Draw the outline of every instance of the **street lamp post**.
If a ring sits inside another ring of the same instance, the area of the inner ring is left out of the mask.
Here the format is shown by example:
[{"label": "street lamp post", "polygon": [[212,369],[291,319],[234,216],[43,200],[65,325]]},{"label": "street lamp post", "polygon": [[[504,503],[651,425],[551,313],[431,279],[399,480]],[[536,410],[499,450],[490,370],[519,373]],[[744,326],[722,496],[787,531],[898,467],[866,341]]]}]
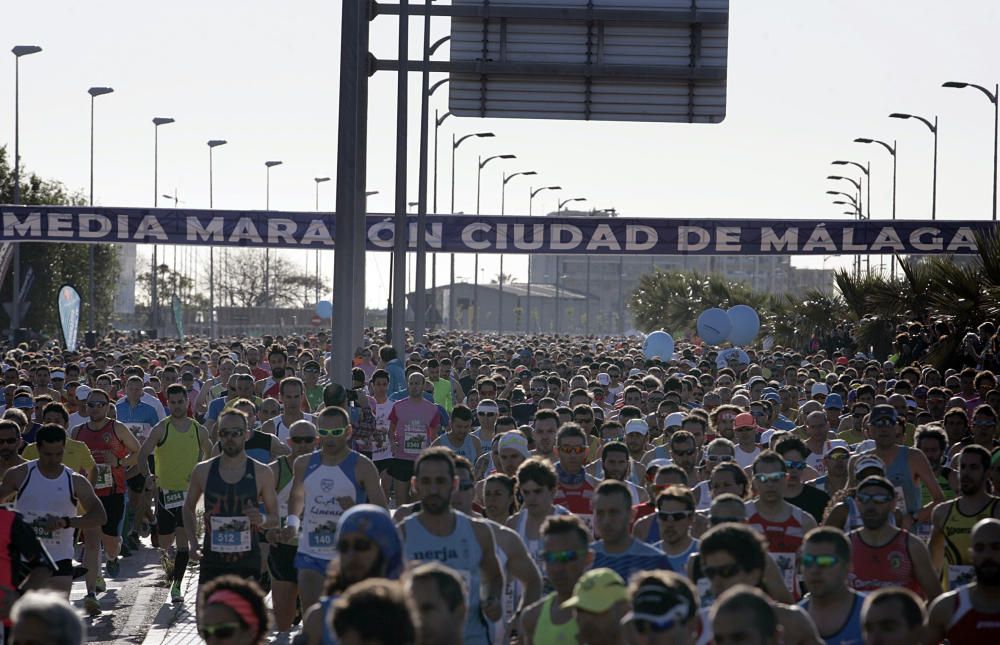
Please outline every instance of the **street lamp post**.
[{"label": "street lamp post", "polygon": [[[557,334],[560,327],[560,311],[561,307],[559,301],[561,293],[561,281],[562,273],[559,255],[555,256],[555,280],[555,327]],[[587,201],[584,197],[576,197],[563,200],[557,200],[557,211],[561,211],[566,204],[573,202]]]},{"label": "street lamp post", "polygon": [[[318,304],[320,296],[319,286],[320,282],[320,251],[318,247],[315,252],[315,270],[316,286],[315,297]],[[319,212],[319,192],[320,184],[326,182],[330,181],[331,177],[319,177],[314,178],[315,186],[315,210]]]},{"label": "street lamp post", "polygon": [[[483,168],[491,161],[495,159],[516,159],[516,155],[510,154],[489,156],[484,160],[480,154],[478,159],[477,178],[476,205],[476,214],[480,216],[481,175]],[[474,257],[474,292],[473,296],[474,306],[474,330],[479,332],[480,323],[479,282],[479,253],[477,252]]]},{"label": "street lamp post", "polygon": [[[896,203],[897,153],[897,143],[895,139],[891,145],[884,141],[870,138],[856,138],[853,142],[867,144],[878,144],[887,150],[891,156],[893,166],[892,173],[893,177],[892,182],[892,220],[895,221],[896,217]],[[890,274],[893,278],[895,274],[895,254],[890,255]]]},{"label": "street lamp post", "polygon": [[[503,301],[504,289],[504,254],[500,253],[499,286],[498,328],[498,334],[503,334],[503,319],[504,305]],[[513,173],[509,175],[505,174],[503,176],[501,196],[501,216],[505,215],[505,196],[506,186],[509,181],[518,176],[532,176],[537,175],[536,171],[531,170]]]},{"label": "street lamp post", "polygon": [[[89,204],[92,208],[94,202],[94,101],[97,96],[113,93],[113,88],[107,87],[92,87],[87,90],[91,98],[90,125],[90,170],[89,193]],[[89,300],[88,313],[88,331],[94,331],[94,311],[96,303],[95,264],[95,245],[91,243],[88,249]]]},{"label": "street lamp post", "polygon": [[[870,163],[864,164],[852,161],[840,160],[832,161],[832,165],[838,165],[843,166],[852,165],[856,167],[864,174],[866,182],[866,207],[867,215],[863,218],[871,221],[871,184]],[[865,263],[866,261],[866,268],[870,274],[870,254],[866,254]],[[859,202],[861,197],[861,190],[859,186]]]},{"label": "street lamp post", "polygon": [[[209,266],[210,270],[209,281],[209,329],[211,338],[217,338],[217,328],[215,307],[214,262],[214,246],[210,244],[209,249],[210,253]],[[209,208],[214,209],[214,167],[213,150],[217,147],[227,144],[227,140],[209,140],[207,143],[209,150]]]},{"label": "street lamp post", "polygon": [[[853,216],[856,220],[860,222],[862,218],[861,201],[861,193],[859,187],[857,196],[852,195],[841,191],[830,190],[826,191],[827,195],[844,197],[848,201],[836,200],[833,203],[837,205],[850,205],[854,210],[845,213]],[[856,256],[854,262],[856,275],[860,275],[860,256]]]},{"label": "street lamp post", "polygon": [[[151,266],[151,329],[158,329],[159,325],[158,275],[158,245],[154,244],[152,249]],[[175,119],[167,117],[157,117],[152,120],[154,127],[154,208],[158,207],[158,130],[159,126],[174,123]]]},{"label": "street lamp post", "polygon": [[[532,297],[531,295],[533,254],[528,254],[528,274],[526,288],[525,327],[526,333],[530,333],[530,328]],[[529,186],[529,216],[533,215],[533,201],[536,195],[541,192],[547,190],[562,190],[561,186],[548,186],[535,189]]]},{"label": "street lamp post", "polygon": [[931,219],[936,220],[937,169],[938,149],[938,136],[939,132],[938,121],[938,117],[935,115],[933,123],[929,120],[920,116],[904,113],[892,113],[888,117],[902,119],[915,119],[921,122],[928,127],[933,136],[933,168],[932,191],[932,208]]},{"label": "street lamp post", "polygon": [[[265,250],[264,285],[264,304],[267,308],[271,306],[270,297],[270,274],[269,249],[266,245]],[[270,211],[269,191],[270,185],[270,171],[272,167],[283,165],[281,160],[265,161],[266,173],[266,210]]]},{"label": "street lamp post", "polygon": [[[41,52],[42,48],[38,46],[26,45],[22,46],[16,46],[11,50],[15,57],[15,155],[13,176],[14,182],[13,204],[20,204],[20,176],[19,172],[20,164],[19,141],[19,61],[21,57]],[[10,341],[13,341],[16,328],[20,328],[21,322],[20,302],[21,298],[20,289],[20,242],[16,241],[13,244],[13,277],[11,323]]]},{"label": "street lamp post", "polygon": [[[466,140],[473,137],[482,138],[491,138],[496,136],[491,132],[480,132],[478,133],[468,134],[456,139],[456,135],[453,133],[451,164],[451,205],[450,212],[455,215],[455,164],[457,148]],[[448,307],[449,313],[449,330],[453,330],[455,323],[455,295],[454,291],[455,283],[455,253],[450,253],[450,280],[451,284]],[[443,122],[444,118],[440,120]]]},{"label": "street lamp post", "polygon": [[[438,168],[439,130],[444,121],[451,115],[450,110],[439,116],[438,110],[435,110],[434,148],[433,175],[433,202],[432,209],[435,214],[439,213],[437,197],[438,195]],[[436,259],[437,253],[434,253],[432,257],[432,291],[436,293],[437,281],[436,283],[437,271]],[[438,86],[432,86],[431,93]]]},{"label": "street lamp post", "polygon": [[993,170],[992,217],[993,221],[997,221],[998,163],[998,134],[1000,134],[1000,93],[1000,84],[995,85],[993,93],[983,86],[970,83],[950,81],[943,84],[944,88],[975,88],[984,94],[994,106],[994,134],[993,151],[994,155]]}]

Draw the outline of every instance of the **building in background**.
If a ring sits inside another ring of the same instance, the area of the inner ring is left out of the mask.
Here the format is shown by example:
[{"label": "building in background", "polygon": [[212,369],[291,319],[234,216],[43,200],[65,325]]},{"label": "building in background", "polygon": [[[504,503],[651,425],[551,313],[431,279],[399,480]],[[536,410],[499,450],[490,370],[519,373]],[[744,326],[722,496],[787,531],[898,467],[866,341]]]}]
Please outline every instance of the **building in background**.
[{"label": "building in background", "polygon": [[115,296],[113,313],[118,316],[132,315],[135,311],[136,299],[135,289],[137,278],[137,244],[119,244],[115,246],[118,250],[119,272],[117,290]]}]

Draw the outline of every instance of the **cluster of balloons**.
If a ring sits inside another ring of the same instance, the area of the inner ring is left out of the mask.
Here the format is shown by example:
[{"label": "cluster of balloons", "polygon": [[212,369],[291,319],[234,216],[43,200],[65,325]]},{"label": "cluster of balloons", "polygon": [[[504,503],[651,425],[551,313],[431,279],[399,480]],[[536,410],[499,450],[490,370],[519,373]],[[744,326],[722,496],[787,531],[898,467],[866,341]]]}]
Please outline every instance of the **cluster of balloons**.
[{"label": "cluster of balloons", "polygon": [[316,313],[320,318],[325,319],[331,319],[333,311],[333,306],[331,302],[324,300],[320,300],[317,304],[315,309]]},{"label": "cluster of balloons", "polygon": [[711,345],[719,345],[725,342],[729,342],[735,346],[747,345],[753,342],[760,330],[760,320],[756,310],[746,305],[736,305],[727,311],[719,308],[709,308],[699,316],[696,326],[698,334],[705,342]]}]

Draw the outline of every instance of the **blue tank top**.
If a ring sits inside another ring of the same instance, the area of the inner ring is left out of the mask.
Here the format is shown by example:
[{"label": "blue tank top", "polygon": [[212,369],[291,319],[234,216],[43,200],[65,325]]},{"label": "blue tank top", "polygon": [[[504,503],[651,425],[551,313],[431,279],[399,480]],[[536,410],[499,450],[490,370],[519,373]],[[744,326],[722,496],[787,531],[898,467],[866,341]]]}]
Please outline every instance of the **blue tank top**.
[{"label": "blue tank top", "polygon": [[700,541],[694,538],[688,549],[676,556],[666,552],[665,545],[660,541],[652,545],[662,551],[666,554],[674,571],[684,574],[687,562],[691,554],[698,552]]},{"label": "blue tank top", "polygon": [[338,596],[322,596],[319,601],[322,620],[322,633],[320,641],[321,645],[336,645],[338,641],[332,626],[331,613],[332,605]]},{"label": "blue tank top", "polygon": [[441,434],[441,444],[453,451],[456,454],[464,457],[474,464],[480,455],[475,449],[472,439],[471,434],[466,436],[460,447],[455,447],[451,442],[447,433]]},{"label": "blue tank top", "polygon": [[490,638],[488,625],[480,610],[480,567],[482,560],[482,551],[468,516],[458,511],[454,511],[455,525],[453,532],[447,536],[436,536],[426,530],[416,514],[404,519],[405,543],[404,548],[407,559],[420,562],[429,561],[436,561],[451,568],[463,578],[466,584],[469,602],[463,636],[463,642],[467,645],[490,645]]},{"label": "blue tank top", "polygon": [[661,539],[658,520],[653,513],[654,517],[651,523],[650,529],[645,542],[649,544],[654,545],[662,540]]},{"label": "blue tank top", "polygon": [[887,466],[886,477],[892,482],[895,487],[902,489],[907,512],[912,514],[920,510],[921,504],[921,494],[919,486],[914,482],[913,475],[910,469],[908,457],[910,449],[904,446],[899,446],[894,460]]},{"label": "blue tank top", "polygon": [[[829,636],[825,636],[821,635],[826,645],[840,645],[843,643],[862,643],[861,611],[865,594],[852,591],[854,598],[854,603],[846,621],[837,632]],[[798,605],[808,612],[810,600],[810,596],[806,596]]]}]

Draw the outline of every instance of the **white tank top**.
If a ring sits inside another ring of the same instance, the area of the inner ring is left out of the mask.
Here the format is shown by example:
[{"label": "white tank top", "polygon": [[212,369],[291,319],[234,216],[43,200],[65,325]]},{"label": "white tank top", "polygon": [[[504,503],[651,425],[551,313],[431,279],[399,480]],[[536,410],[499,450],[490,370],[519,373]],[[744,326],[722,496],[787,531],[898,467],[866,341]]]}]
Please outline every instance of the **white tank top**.
[{"label": "white tank top", "polygon": [[[278,415],[274,420],[275,434],[282,442],[286,443],[290,435],[289,427],[284,423],[282,415]],[[304,413],[304,420],[314,423],[314,415],[306,413]]]},{"label": "white tank top", "polygon": [[26,522],[33,527],[37,535],[55,561],[73,558],[73,528],[48,531],[41,526],[41,519],[49,515],[75,517],[77,504],[72,484],[72,471],[65,466],[55,479],[46,478],[37,468],[37,462],[29,462],[27,473],[24,482],[18,492],[14,508],[22,514]]}]

